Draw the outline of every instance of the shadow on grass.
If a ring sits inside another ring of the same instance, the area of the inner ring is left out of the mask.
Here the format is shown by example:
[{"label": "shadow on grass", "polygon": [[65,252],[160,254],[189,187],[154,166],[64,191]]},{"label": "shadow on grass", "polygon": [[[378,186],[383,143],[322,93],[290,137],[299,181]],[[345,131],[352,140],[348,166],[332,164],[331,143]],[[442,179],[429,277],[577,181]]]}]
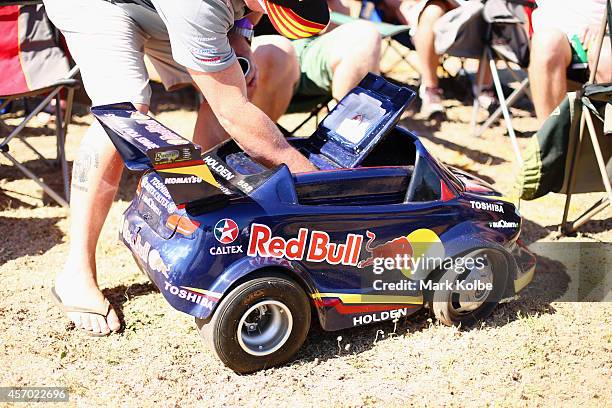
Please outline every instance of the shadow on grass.
[{"label": "shadow on grass", "polygon": [[2,189],[0,189],[0,211],[12,209],[32,209],[36,207],[36,206],[21,200],[17,197],[8,195],[4,192],[10,192],[18,196],[26,196],[31,197],[31,196],[23,194],[17,191]]},{"label": "shadow on grass", "polygon": [[[21,163],[52,189],[61,196],[64,197],[64,188],[62,172],[60,165],[53,160],[48,162],[42,159],[25,161]],[[13,194],[27,196],[36,199],[41,200],[45,207],[57,207],[61,206],[37,185],[35,191],[42,191],[36,195],[30,194],[33,190],[29,188],[25,192],[19,191],[19,187],[12,191]],[[9,165],[0,165],[1,178],[8,182],[20,180],[32,180],[10,163]],[[21,205],[20,203],[9,204],[10,208],[18,208],[14,206],[20,204],[19,206],[27,208],[34,208],[35,206],[25,204]],[[5,208],[2,203],[3,201],[2,195],[0,195],[0,209]],[[71,163],[68,161],[68,172],[71,173]],[[10,201],[15,198],[9,197]]]},{"label": "shadow on grass", "polygon": [[[60,195],[64,196],[64,189],[61,168],[57,164],[50,165],[42,159],[26,161],[22,163]],[[137,184],[142,174],[143,173],[124,170],[117,194],[115,200],[131,201],[135,194]],[[29,178],[14,166],[10,165],[5,166],[0,166],[1,178],[8,182],[19,180],[29,180]],[[24,207],[27,208],[34,208],[34,206],[28,205],[17,199],[8,196],[0,191],[0,209]],[[44,206],[58,207],[60,205],[44,192],[41,197],[32,197],[42,200]],[[72,170],[73,162],[68,162],[68,173],[71,174]],[[18,191],[12,191],[18,195],[26,195]]]},{"label": "shadow on grass", "polygon": [[[612,230],[612,218],[608,218],[603,220],[591,220],[586,223],[580,227],[574,235],[577,235],[578,233],[589,234],[595,234],[604,232]],[[555,230],[557,229],[557,225],[549,227]]]},{"label": "shadow on grass", "polygon": [[540,240],[557,231],[557,225],[549,226],[542,226],[528,219],[524,218],[521,229],[521,239],[528,245],[532,243]]},{"label": "shadow on grass", "polygon": [[17,218],[0,216],[0,235],[3,241],[0,247],[0,264],[26,256],[37,256],[43,254],[58,244],[62,242],[63,234],[59,227],[55,224],[62,218],[57,217],[45,218]]},{"label": "shadow on grass", "polygon": [[123,309],[124,304],[135,298],[157,292],[158,290],[153,283],[149,282],[144,283],[136,283],[128,286],[124,285],[116,286],[112,288],[103,289],[102,291],[104,295],[109,301],[111,303],[117,314],[121,323],[122,331],[126,326],[126,324]]},{"label": "shadow on grass", "polygon": [[[315,322],[308,336],[304,346],[298,354],[297,359],[311,361],[316,359],[324,361],[348,354],[359,354],[371,349],[377,342],[389,340],[389,338],[406,336],[412,333],[423,331],[435,323],[427,309],[422,309],[413,314],[396,322],[388,321],[382,323],[332,332],[326,332]],[[502,327],[517,320],[529,317],[535,317],[545,314],[554,314],[557,310],[550,304],[560,298],[568,289],[570,278],[564,265],[560,262],[545,258],[539,257],[533,281],[522,291],[517,295],[500,303],[489,317],[480,323],[470,327],[460,328],[464,331],[479,330],[483,325],[489,328]],[[347,344],[351,346],[346,349]]]},{"label": "shadow on grass", "polygon": [[446,148],[455,151],[460,152],[475,162],[482,164],[491,166],[495,165],[499,165],[507,162],[507,160],[500,157],[491,155],[487,153],[481,151],[468,148],[469,140],[470,139],[466,140],[466,145],[460,145],[450,141],[438,137],[431,135],[427,138],[434,143],[441,145]]}]

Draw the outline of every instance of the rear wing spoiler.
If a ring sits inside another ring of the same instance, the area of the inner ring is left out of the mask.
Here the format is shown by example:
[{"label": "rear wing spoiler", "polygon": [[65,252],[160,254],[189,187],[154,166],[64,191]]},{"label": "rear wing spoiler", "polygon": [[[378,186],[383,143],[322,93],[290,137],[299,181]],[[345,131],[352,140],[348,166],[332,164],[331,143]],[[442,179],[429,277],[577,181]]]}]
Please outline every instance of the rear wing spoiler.
[{"label": "rear wing spoiler", "polygon": [[141,113],[129,102],[109,105],[92,107],[91,111],[108,135],[118,151],[128,169],[135,171],[154,170],[162,179],[176,205],[198,204],[198,207],[223,205],[229,199],[202,158],[201,148],[176,133],[149,116]]}]

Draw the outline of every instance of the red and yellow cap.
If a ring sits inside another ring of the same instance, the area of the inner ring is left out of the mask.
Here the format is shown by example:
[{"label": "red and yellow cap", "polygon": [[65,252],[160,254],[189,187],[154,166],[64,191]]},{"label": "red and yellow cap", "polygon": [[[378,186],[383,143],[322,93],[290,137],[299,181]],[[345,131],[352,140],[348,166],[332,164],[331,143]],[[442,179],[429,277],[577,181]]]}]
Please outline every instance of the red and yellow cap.
[{"label": "red and yellow cap", "polygon": [[329,11],[326,0],[259,0],[260,4],[265,7],[269,18],[277,31],[284,36],[291,39],[307,38],[318,34],[327,27],[330,19]]}]

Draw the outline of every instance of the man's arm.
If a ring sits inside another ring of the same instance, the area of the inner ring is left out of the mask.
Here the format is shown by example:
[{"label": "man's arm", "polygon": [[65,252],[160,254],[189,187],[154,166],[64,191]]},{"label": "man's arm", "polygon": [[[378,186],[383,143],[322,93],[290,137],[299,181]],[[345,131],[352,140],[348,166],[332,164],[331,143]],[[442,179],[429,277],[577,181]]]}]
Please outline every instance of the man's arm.
[{"label": "man's arm", "polygon": [[250,21],[253,26],[256,26],[259,22],[263,16],[263,13],[259,12],[251,12],[244,18],[246,18]]},{"label": "man's arm", "polygon": [[329,7],[331,11],[337,12],[346,15],[350,15],[350,8],[347,4],[346,5],[344,0],[328,0],[327,2]]},{"label": "man's arm", "polygon": [[207,73],[189,70],[194,81],[203,94],[221,125],[240,146],[248,154],[255,160],[269,167],[277,166],[283,163],[287,164],[290,170],[295,173],[300,172],[316,171],[315,167],[302,155],[287,142],[272,120],[253,104],[248,101],[246,94],[246,85],[243,74],[237,62],[222,71]]}]

